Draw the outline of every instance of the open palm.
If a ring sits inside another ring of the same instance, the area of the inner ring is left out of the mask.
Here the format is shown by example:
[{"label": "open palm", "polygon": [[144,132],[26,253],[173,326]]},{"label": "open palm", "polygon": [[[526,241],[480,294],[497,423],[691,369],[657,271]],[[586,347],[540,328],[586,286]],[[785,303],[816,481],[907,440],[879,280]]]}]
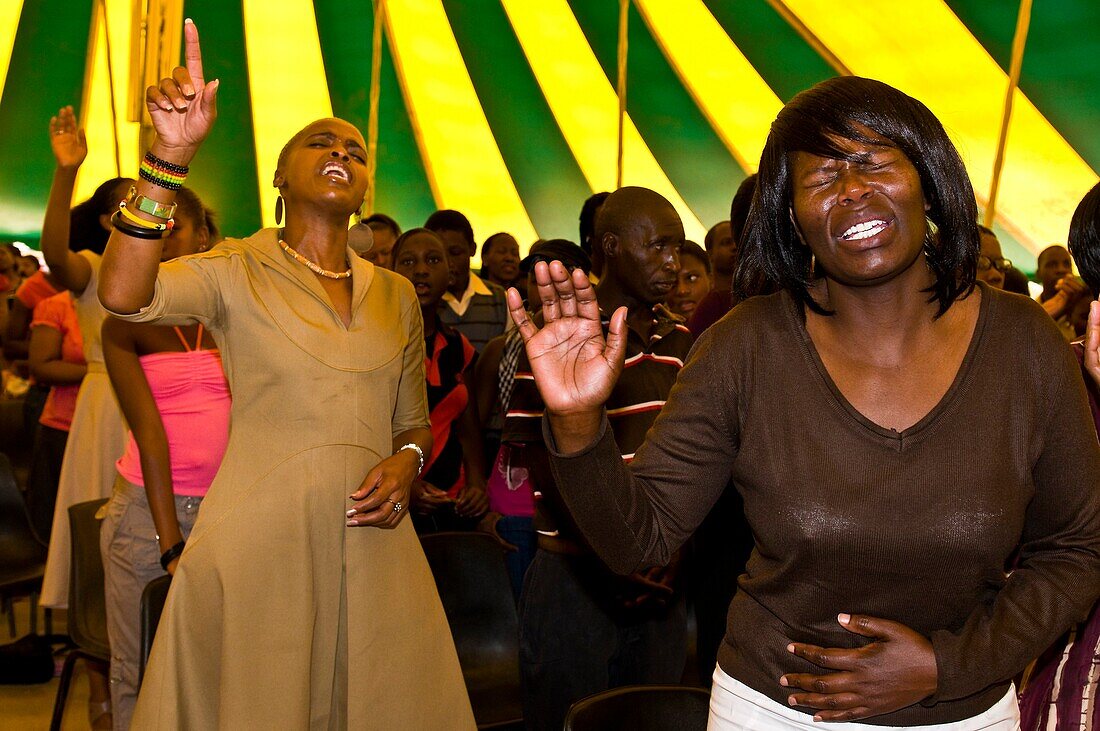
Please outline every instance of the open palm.
[{"label": "open palm", "polygon": [[216,115],[216,95],[219,81],[205,82],[197,27],[189,19],[184,26],[186,67],[175,67],[171,78],[162,79],[159,86],[149,86],[146,90],[146,101],[151,120],[161,144],[167,147],[193,151],[197,149],[212,128]]},{"label": "open palm", "polygon": [[626,338],[626,308],[614,312],[606,340],[603,333],[595,290],[584,273],[579,269],[570,274],[559,261],[548,264],[540,262],[534,266],[545,324],[540,330],[528,317],[519,294],[514,288],[508,291],[508,303],[511,316],[524,340],[527,354],[537,386],[548,412],[553,415],[571,415],[600,409],[607,400],[623,366]]},{"label": "open palm", "polygon": [[72,107],[67,106],[60,109],[57,115],[51,118],[49,126],[51,149],[60,168],[78,168],[86,158],[88,151],[84,130],[78,126]]}]

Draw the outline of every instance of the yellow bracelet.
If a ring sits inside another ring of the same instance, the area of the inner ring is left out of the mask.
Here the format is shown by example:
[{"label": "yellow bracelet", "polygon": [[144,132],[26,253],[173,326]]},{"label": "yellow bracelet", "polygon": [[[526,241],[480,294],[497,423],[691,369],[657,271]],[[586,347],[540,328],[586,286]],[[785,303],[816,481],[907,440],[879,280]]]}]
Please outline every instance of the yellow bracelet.
[{"label": "yellow bracelet", "polygon": [[142,219],[136,216],[128,210],[125,201],[121,201],[119,205],[119,210],[123,217],[132,223],[142,228],[160,232],[170,230],[174,224],[174,220],[170,219],[165,223],[157,223]]}]

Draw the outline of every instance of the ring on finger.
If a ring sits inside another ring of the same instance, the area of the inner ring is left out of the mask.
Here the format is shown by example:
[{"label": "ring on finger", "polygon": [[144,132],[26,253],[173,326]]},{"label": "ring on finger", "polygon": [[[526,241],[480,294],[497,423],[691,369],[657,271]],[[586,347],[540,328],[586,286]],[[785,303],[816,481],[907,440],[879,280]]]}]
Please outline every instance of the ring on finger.
[{"label": "ring on finger", "polygon": [[391,503],[393,506],[393,513],[399,513],[405,508],[401,502],[390,499],[386,499],[385,502]]}]

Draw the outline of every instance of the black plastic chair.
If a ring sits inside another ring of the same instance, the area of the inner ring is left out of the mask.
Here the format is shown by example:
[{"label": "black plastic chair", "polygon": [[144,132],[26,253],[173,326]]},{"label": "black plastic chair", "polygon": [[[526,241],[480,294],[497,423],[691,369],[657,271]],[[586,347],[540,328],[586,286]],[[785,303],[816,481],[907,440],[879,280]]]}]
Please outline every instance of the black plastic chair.
[{"label": "black plastic chair", "polygon": [[564,727],[565,731],[688,731],[706,729],[709,715],[709,692],[696,687],[669,685],[635,685],[612,689],[585,698],[573,704],[567,714]]},{"label": "black plastic chair", "polygon": [[480,729],[498,729],[515,726],[522,721],[518,637],[518,619],[502,548],[491,536],[477,532],[446,532],[420,536],[449,623],[477,724]]},{"label": "black plastic chair", "polygon": [[164,575],[149,582],[143,590],[140,604],[141,642],[141,649],[139,663],[139,687],[143,679],[146,666],[152,648],[160,618],[165,604],[172,577],[168,575]]},{"label": "black plastic chair", "polygon": [[68,694],[77,660],[109,662],[110,654],[106,624],[104,573],[100,549],[100,529],[102,521],[95,515],[108,500],[100,499],[72,505],[69,509],[69,517],[71,538],[71,555],[68,621],[68,632],[76,647],[70,651],[63,666],[50,727],[52,731],[60,730]]},{"label": "black plastic chair", "polygon": [[[7,455],[0,453],[0,599],[9,615],[9,632],[13,638],[16,634],[15,619],[12,603],[14,597],[29,596],[31,601],[30,626],[32,634],[37,634],[37,603],[46,561],[46,549],[35,539],[26,511],[25,503],[17,485],[10,461]],[[51,631],[47,613],[47,634]]]}]

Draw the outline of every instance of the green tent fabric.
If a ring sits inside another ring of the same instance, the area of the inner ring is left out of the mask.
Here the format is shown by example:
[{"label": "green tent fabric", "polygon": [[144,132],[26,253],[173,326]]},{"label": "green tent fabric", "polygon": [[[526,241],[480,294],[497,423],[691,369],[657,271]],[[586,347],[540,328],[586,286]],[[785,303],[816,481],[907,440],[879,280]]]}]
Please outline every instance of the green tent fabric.
[{"label": "green tent fabric", "polygon": [[[500,0],[429,0],[441,4],[506,169],[539,236],[576,238],[579,205],[592,191],[546,99]],[[21,5],[0,105],[0,237],[35,244],[53,169],[45,130],[47,119],[64,103],[80,102],[94,3],[38,0]],[[700,222],[706,227],[728,216],[729,199],[746,174],[698,106],[637,9],[630,12],[627,110],[660,167]],[[185,14],[196,19],[202,29],[207,77],[222,79],[218,126],[194,163],[189,183],[216,212],[224,233],[243,236],[261,226],[260,195],[273,195],[257,178],[243,3],[220,0],[185,0]],[[1100,92],[1100,4],[1092,0],[1047,0],[1034,6],[1020,88],[1093,172],[1100,169]],[[405,228],[419,225],[438,204],[414,120],[410,116],[391,45],[385,45],[382,63],[376,209],[393,215]],[[781,101],[837,71],[783,19],[767,0],[703,0],[705,7]],[[366,129],[373,11],[366,0],[312,0],[332,112]],[[967,0],[945,0],[949,8],[1002,69],[1008,69],[1016,17],[1014,4]],[[609,85],[615,84],[618,3],[613,0],[566,0]],[[1034,269],[1034,240],[1025,246],[1000,229],[1007,254],[1027,270]],[[1064,240],[1064,230],[1043,232],[1048,241]],[[480,241],[495,231],[474,231]],[[855,12],[838,6],[836,13]]]}]

